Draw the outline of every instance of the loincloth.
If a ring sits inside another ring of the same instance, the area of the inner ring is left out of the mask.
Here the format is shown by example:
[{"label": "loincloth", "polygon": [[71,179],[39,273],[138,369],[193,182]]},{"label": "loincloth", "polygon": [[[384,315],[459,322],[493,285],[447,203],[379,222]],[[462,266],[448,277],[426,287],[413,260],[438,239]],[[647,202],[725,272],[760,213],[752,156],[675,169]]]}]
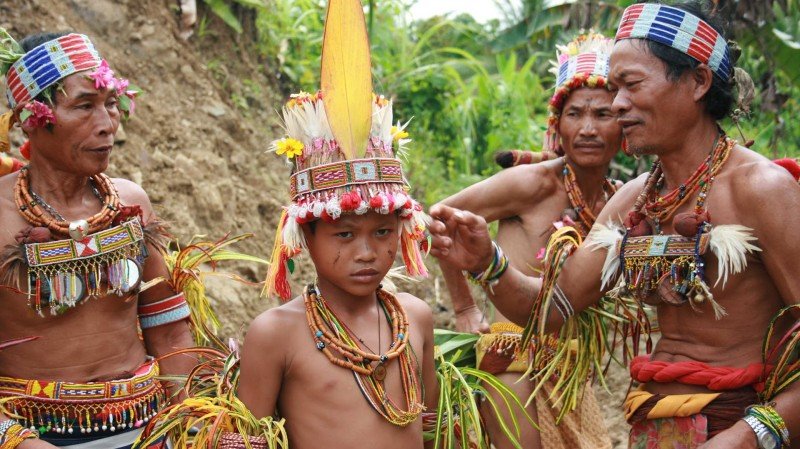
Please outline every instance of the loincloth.
[{"label": "loincloth", "polygon": [[69,444],[86,440],[94,440],[109,437],[119,440],[123,432],[131,433],[133,440],[138,432],[129,432],[139,428],[149,421],[166,401],[164,388],[157,378],[159,372],[157,362],[150,360],[141,365],[130,378],[103,382],[76,383],[40,380],[27,380],[0,376],[0,401],[3,412],[14,417],[24,426],[37,429],[42,439],[61,446],[57,440],[70,440]]},{"label": "loincloth", "polygon": [[769,369],[757,363],[744,368],[718,367],[692,361],[672,363],[659,361],[650,361],[648,356],[634,358],[631,364],[631,379],[641,382],[674,382],[705,387],[718,392],[708,393],[673,395],[652,394],[641,389],[629,393],[625,401],[625,417],[632,427],[628,446],[632,449],[654,449],[662,447],[665,442],[678,449],[692,449],[731,426],[744,417],[746,408],[759,401],[758,391],[763,385],[763,379]]},{"label": "loincloth", "polygon": [[[542,447],[550,449],[611,449],[611,442],[592,388],[587,386],[582,400],[575,411],[566,415],[559,424],[555,424],[559,409],[548,399],[555,383],[551,380],[545,383],[543,387],[537,394],[535,404],[537,411]],[[512,323],[492,323],[490,333],[481,335],[476,345],[477,364],[479,369],[495,375],[503,373],[526,373],[529,362],[529,350],[520,350],[522,328]],[[551,348],[555,346],[555,338],[547,341]],[[550,360],[542,360],[540,369]]]}]

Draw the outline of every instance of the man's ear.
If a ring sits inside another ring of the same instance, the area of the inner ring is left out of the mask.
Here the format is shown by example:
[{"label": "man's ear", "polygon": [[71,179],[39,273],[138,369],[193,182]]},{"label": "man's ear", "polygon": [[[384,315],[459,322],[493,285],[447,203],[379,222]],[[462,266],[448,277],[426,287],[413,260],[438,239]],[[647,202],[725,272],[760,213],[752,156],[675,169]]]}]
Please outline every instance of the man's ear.
[{"label": "man's ear", "polygon": [[714,74],[710,67],[705,64],[700,64],[695,70],[691,72],[691,78],[694,83],[693,92],[693,99],[696,101],[701,101],[711,88]]}]

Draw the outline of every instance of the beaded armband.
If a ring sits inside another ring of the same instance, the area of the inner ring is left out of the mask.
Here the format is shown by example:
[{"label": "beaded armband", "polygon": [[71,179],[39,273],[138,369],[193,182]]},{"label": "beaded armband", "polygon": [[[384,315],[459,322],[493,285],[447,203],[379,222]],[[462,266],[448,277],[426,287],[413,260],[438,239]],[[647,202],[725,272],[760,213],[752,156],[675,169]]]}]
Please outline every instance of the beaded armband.
[{"label": "beaded armband", "polygon": [[191,311],[183,293],[179,293],[175,295],[153,303],[140,305],[138,308],[138,313],[141,329],[147,329],[183,320],[190,317]]},{"label": "beaded armband", "polygon": [[28,428],[24,427],[15,420],[8,420],[0,424],[0,449],[15,449],[26,439],[38,438],[38,434],[34,431]]},{"label": "beaded armband", "polygon": [[496,284],[501,276],[505,273],[509,265],[509,261],[497,243],[493,241],[494,255],[493,259],[489,266],[482,272],[478,273],[467,272],[467,276],[470,281],[485,288],[490,287]]},{"label": "beaded armband", "polygon": [[[245,436],[238,433],[226,432],[221,435],[219,443],[219,449],[246,449],[250,448],[255,449],[267,449],[268,440],[262,436]],[[249,445],[245,444],[245,439],[248,439]]]},{"label": "beaded armband", "polygon": [[553,303],[564,321],[565,322],[574,315],[574,310],[571,304],[561,288],[556,284],[553,289],[552,295],[553,299]]},{"label": "beaded armband", "polygon": [[784,421],[774,408],[768,405],[755,405],[747,408],[744,420],[755,432],[759,449],[779,449],[789,447],[790,445],[789,433]]}]

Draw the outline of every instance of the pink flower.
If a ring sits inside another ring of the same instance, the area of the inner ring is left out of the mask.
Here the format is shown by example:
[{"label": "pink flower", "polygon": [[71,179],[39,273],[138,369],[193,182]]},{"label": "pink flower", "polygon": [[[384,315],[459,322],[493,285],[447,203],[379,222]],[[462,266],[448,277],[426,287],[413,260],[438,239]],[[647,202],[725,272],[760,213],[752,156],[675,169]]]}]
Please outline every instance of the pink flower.
[{"label": "pink flower", "polygon": [[110,68],[106,60],[102,60],[100,66],[93,72],[89,74],[89,78],[93,79],[95,83],[95,88],[99,90],[114,86],[114,72]]},{"label": "pink flower", "polygon": [[25,105],[21,114],[21,117],[25,125],[31,127],[44,127],[50,124],[56,123],[56,118],[51,108],[46,104],[35,100]]},{"label": "pink flower", "polygon": [[129,81],[127,79],[119,78],[115,78],[114,81],[114,85],[116,89],[117,93],[117,95],[124,95],[128,93],[126,91],[129,85]]}]

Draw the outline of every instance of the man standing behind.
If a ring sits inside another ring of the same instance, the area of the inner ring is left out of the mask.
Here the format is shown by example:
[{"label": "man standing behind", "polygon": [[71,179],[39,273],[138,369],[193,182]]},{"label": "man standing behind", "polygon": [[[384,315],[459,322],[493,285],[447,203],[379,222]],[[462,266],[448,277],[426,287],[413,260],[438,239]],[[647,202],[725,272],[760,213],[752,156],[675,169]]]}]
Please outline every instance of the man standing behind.
[{"label": "man standing behind", "polygon": [[[610,82],[616,93],[613,106],[632,152],[658,156],[651,172],[625,185],[603,210],[585,245],[576,248],[561,270],[548,270],[547,283],[510,268],[498,279],[492,300],[512,322],[527,323],[533,309],[547,329],[557,329],[570,316],[598,302],[603,294],[618,284],[617,295],[655,305],[662,336],[651,354],[632,361],[631,377],[642,385],[626,399],[626,416],[632,425],[630,448],[643,449],[670,447],[720,449],[800,447],[800,400],[795,367],[797,339],[790,338],[797,318],[782,311],[787,305],[797,309],[800,299],[800,278],[795,274],[800,242],[795,235],[800,216],[800,186],[785,170],[727,137],[717,123],[730,113],[733,99],[735,61],[721,28],[699,0],[673,5],[637,4],[625,9],[611,58]],[[477,273],[491,264],[494,252],[482,217],[441,206],[430,213],[441,221],[432,226],[435,254]],[[549,297],[558,304],[564,315],[542,306]]]},{"label": "man standing behind", "polygon": [[[139,294],[140,282],[168,275],[159,244],[160,227],[144,190],[133,182],[104,176],[121,117],[133,111],[134,90],[125,79],[117,78],[86,36],[78,34],[39,34],[17,43],[0,28],[0,71],[5,77],[8,99],[13,116],[29,139],[21,150],[30,163],[18,172],[0,178],[0,285],[0,341],[34,336],[39,338],[0,351],[0,397],[4,410],[17,416],[17,420],[0,413],[0,443],[4,449],[27,449],[66,446],[73,448],[128,448],[138,434],[137,430],[169,398],[158,380],[159,366],[152,358],[194,345],[187,322],[189,310],[185,300],[163,281]],[[193,359],[174,357],[161,362],[161,375],[186,374],[193,364]]]},{"label": "man standing behind", "polygon": [[[535,276],[541,267],[541,253],[553,231],[562,226],[575,226],[585,235],[593,225],[597,215],[616,190],[617,185],[606,177],[610,162],[621,146],[621,130],[611,109],[613,97],[607,86],[608,62],[612,41],[598,34],[582,35],[565,47],[559,49],[556,88],[550,102],[550,115],[544,148],[564,157],[536,164],[509,168],[444,200],[441,204],[470,211],[483,217],[488,222],[500,220],[497,236],[498,244],[503,248],[512,266],[529,276]],[[523,424],[521,443],[525,448],[570,449],[597,449],[610,447],[610,441],[592,390],[588,388],[580,407],[556,426],[552,402],[548,398],[549,388],[539,392],[527,411],[541,427],[541,433]],[[533,393],[535,383],[519,380],[528,367],[527,352],[516,353],[522,329],[496,312],[490,333],[481,335],[478,345],[479,368],[495,375],[511,388],[524,403]],[[476,307],[462,271],[442,261],[441,266],[456,313],[458,331],[483,332],[487,331],[482,312]],[[495,417],[488,416],[487,425],[492,442],[497,449],[511,448]]]}]

